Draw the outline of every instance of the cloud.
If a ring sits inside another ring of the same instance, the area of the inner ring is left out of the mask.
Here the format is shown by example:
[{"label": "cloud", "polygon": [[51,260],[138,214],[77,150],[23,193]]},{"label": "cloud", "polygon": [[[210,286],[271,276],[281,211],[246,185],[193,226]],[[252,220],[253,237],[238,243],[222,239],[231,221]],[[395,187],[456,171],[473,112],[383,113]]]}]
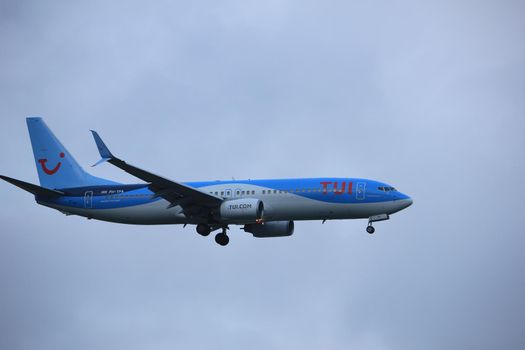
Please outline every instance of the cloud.
[{"label": "cloud", "polygon": [[[88,129],[98,129],[114,153],[134,164],[179,181],[239,178],[354,176],[385,180],[413,196],[415,205],[378,226],[374,236],[364,233],[364,221],[298,222],[295,235],[287,239],[256,239],[234,228],[227,250],[195,234],[193,228],[124,226],[65,216],[33,203],[30,196],[5,183],[0,189],[5,204],[0,215],[0,325],[3,331],[0,347],[55,349],[74,343],[76,348],[123,347],[132,349],[205,348],[389,349],[524,348],[523,264],[519,193],[523,192],[524,75],[523,6],[520,2],[373,2],[365,4],[331,1],[208,2],[26,2],[2,2],[0,10],[0,76],[1,116],[0,159],[3,174],[33,182],[38,182],[23,117],[41,114],[71,152],[86,166],[99,159]],[[107,164],[90,170],[96,175],[126,182],[137,181]]]}]

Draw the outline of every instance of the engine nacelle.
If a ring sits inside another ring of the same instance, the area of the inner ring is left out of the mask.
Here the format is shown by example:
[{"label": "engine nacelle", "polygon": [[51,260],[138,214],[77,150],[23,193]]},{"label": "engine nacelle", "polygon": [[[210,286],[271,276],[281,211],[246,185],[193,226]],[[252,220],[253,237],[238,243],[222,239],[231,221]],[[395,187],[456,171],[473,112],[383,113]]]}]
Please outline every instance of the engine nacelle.
[{"label": "engine nacelle", "polygon": [[277,237],[292,236],[294,229],[294,221],[277,221],[273,222],[267,222],[263,224],[248,224],[243,227],[246,232],[252,233],[254,237],[264,238],[265,237]]},{"label": "engine nacelle", "polygon": [[240,223],[249,222],[254,222],[262,218],[264,210],[264,206],[262,201],[254,198],[243,198],[239,199],[229,200],[223,202],[220,207],[220,217],[225,220],[232,221],[239,221]]}]

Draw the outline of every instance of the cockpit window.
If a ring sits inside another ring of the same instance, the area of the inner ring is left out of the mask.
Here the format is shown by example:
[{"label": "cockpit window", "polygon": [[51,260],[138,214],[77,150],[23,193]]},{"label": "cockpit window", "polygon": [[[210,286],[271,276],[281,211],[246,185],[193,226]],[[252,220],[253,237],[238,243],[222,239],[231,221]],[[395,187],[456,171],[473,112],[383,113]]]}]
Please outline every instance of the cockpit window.
[{"label": "cockpit window", "polygon": [[377,188],[381,191],[389,192],[390,191],[397,191],[394,187],[382,186],[381,186]]}]

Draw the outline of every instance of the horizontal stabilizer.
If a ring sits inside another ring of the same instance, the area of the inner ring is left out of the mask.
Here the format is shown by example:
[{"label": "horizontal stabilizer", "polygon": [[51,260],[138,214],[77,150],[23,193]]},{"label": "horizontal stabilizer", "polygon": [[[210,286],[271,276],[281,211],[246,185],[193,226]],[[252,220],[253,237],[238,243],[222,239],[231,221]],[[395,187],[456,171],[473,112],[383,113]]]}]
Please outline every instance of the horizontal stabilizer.
[{"label": "horizontal stabilizer", "polygon": [[45,188],[29,183],[19,180],[11,178],[6,176],[0,175],[0,178],[22,189],[35,195],[51,197],[57,197],[65,194],[62,192]]}]

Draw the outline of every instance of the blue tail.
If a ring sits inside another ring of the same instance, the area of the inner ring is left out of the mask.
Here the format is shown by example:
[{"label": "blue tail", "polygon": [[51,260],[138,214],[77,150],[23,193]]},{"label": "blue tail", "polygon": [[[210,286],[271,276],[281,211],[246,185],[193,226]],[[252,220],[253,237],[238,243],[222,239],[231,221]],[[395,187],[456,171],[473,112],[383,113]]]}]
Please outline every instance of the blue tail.
[{"label": "blue tail", "polygon": [[73,157],[55,136],[45,123],[42,118],[34,117],[30,117],[26,119],[31,141],[36,165],[41,186],[50,189],[57,189],[88,186],[117,184],[115,182],[95,177],[85,172]]}]

